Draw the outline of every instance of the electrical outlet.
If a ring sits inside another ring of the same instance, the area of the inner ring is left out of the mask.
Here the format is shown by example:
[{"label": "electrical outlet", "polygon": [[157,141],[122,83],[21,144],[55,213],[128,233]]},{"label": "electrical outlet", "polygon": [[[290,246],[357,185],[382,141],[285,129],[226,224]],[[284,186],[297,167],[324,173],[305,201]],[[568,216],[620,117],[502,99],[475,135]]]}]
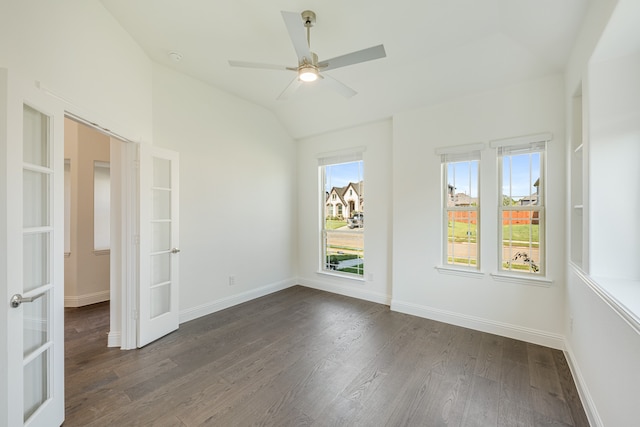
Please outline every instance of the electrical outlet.
[{"label": "electrical outlet", "polygon": [[373,273],[369,272],[368,274],[367,272],[367,281],[372,282],[374,281],[374,277]]},{"label": "electrical outlet", "polygon": [[228,280],[229,282],[229,286],[234,286],[236,283],[236,276],[234,275],[230,275]]},{"label": "electrical outlet", "polygon": [[574,321],[573,316],[570,316],[569,321],[570,333],[574,332],[573,331],[573,325]]}]

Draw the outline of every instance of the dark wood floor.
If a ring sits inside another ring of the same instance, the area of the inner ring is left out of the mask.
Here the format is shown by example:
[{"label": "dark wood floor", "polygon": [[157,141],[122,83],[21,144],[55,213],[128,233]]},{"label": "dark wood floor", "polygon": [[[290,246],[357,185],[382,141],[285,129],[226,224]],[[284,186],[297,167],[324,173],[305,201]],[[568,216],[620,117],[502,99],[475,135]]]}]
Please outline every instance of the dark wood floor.
[{"label": "dark wood floor", "polygon": [[277,426],[351,426],[589,426],[563,353],[557,350],[390,311],[389,307],[301,287],[295,287],[183,324],[178,331],[139,350],[127,351],[107,348],[108,302],[65,311],[66,347],[66,427],[150,425],[161,426],[243,426],[254,425]]}]

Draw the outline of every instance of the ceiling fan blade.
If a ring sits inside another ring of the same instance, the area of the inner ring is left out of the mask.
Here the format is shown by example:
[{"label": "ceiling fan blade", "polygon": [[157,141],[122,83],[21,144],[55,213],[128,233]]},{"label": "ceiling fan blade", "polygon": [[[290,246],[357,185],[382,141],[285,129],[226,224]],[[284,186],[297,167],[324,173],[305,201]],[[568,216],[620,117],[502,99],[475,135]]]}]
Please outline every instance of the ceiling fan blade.
[{"label": "ceiling fan blade", "polygon": [[291,40],[297,55],[300,62],[302,58],[306,58],[310,63],[312,59],[304,25],[300,13],[281,11],[281,12]]},{"label": "ceiling fan blade", "polygon": [[328,85],[334,90],[342,95],[346,98],[351,98],[358,93],[353,89],[341,82],[327,74],[323,74],[324,81]]},{"label": "ceiling fan blade", "polygon": [[386,53],[383,45],[374,46],[330,59],[319,62],[318,67],[323,71],[331,70],[337,68],[355,64],[368,61],[386,57]]},{"label": "ceiling fan blade", "polygon": [[289,69],[286,66],[280,65],[257,63],[241,61],[229,60],[229,65],[236,67],[253,68],[264,69],[287,70]]},{"label": "ceiling fan blade", "polygon": [[297,75],[283,91],[278,97],[277,100],[282,100],[286,99],[298,89],[302,83],[298,78]]}]

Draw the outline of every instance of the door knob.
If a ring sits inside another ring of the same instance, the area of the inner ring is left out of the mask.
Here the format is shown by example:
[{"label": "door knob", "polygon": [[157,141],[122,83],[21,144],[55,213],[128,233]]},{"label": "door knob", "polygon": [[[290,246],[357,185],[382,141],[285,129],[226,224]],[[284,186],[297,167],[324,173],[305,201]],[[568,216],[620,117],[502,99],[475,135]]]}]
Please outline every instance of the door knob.
[{"label": "door knob", "polygon": [[20,306],[23,302],[32,302],[37,299],[43,296],[44,294],[45,293],[41,293],[30,297],[24,297],[20,294],[15,294],[11,297],[10,302],[11,307],[16,308]]},{"label": "door knob", "polygon": [[176,254],[180,252],[180,249],[176,248],[172,248],[171,253]]}]

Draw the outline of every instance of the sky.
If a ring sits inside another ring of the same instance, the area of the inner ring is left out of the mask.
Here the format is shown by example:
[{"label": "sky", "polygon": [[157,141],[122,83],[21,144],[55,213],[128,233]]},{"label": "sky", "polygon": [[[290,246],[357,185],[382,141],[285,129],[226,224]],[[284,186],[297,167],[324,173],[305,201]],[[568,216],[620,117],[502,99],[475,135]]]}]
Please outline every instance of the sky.
[{"label": "sky", "polygon": [[325,177],[326,175],[325,189],[328,193],[332,187],[344,187],[350,182],[358,182],[363,179],[363,162],[361,161],[339,164],[325,166]]},{"label": "sky", "polygon": [[518,200],[523,197],[535,193],[536,189],[533,185],[540,176],[540,153],[534,153],[530,154],[513,155],[510,169],[506,156],[503,166],[503,193],[508,196],[509,188],[509,174],[511,170],[511,195],[514,200]]},{"label": "sky", "polygon": [[[511,156],[512,161],[511,168],[506,160],[503,166],[503,192],[508,195],[509,189],[509,174],[511,174],[512,198],[516,200],[534,193],[536,189],[533,185],[540,175],[540,153],[531,153]],[[455,193],[463,193],[473,197],[478,197],[478,185],[477,178],[478,162],[457,162],[448,164],[448,182],[456,187]],[[325,189],[328,193],[332,187],[344,187],[350,182],[357,182],[363,179],[363,161],[329,165],[325,167],[326,180]],[[469,171],[471,171],[472,178],[469,182]]]},{"label": "sky", "polygon": [[[511,195],[514,200],[518,200],[524,196],[528,196],[535,193],[536,189],[533,185],[540,175],[540,153],[534,153],[532,154],[524,154],[512,156],[511,168],[506,160],[503,166],[503,191],[507,196],[509,193],[509,176],[511,173]],[[456,186],[455,193],[463,193],[475,198],[478,196],[478,184],[477,180],[478,162],[475,161],[471,162],[458,162],[448,163],[448,183]],[[472,178],[469,181],[469,171],[471,171]]]}]

